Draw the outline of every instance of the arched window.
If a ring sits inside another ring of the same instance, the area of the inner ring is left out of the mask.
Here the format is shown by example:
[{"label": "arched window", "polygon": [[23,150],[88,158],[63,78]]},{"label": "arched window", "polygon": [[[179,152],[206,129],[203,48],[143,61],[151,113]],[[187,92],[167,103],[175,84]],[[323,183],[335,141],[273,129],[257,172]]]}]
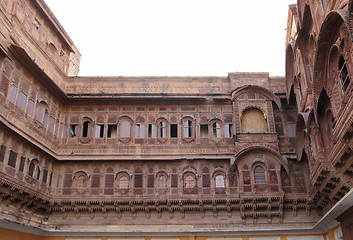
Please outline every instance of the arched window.
[{"label": "arched window", "polygon": [[190,174],[189,174],[185,176],[184,183],[184,187],[187,188],[194,188],[196,185],[196,181],[194,176]]},{"label": "arched window", "polygon": [[166,137],[167,131],[167,127],[166,127],[167,125],[165,121],[161,121],[160,123],[159,121],[158,128],[158,137],[161,138],[166,138],[167,136]]},{"label": "arched window", "polygon": [[82,136],[83,138],[90,137],[91,133],[91,123],[89,121],[85,121],[84,123],[83,121],[82,130]]},{"label": "arched window", "polygon": [[32,161],[29,166],[28,175],[32,177],[33,177],[34,169],[35,169],[35,165]]},{"label": "arched window", "polygon": [[193,136],[193,124],[191,120],[187,120],[183,122],[183,137],[190,138],[194,137]]},{"label": "arched window", "polygon": [[167,188],[167,177],[164,175],[160,175],[158,180],[158,184],[159,188]]},{"label": "arched window", "polygon": [[36,173],[35,176],[36,174],[36,179],[39,180],[40,178],[40,170],[38,166],[36,169]]},{"label": "arched window", "polygon": [[220,123],[216,122],[212,124],[212,134],[213,138],[221,138],[221,128]]},{"label": "arched window", "polygon": [[131,125],[130,121],[126,120],[123,120],[120,127],[120,137],[123,138],[130,138],[131,136]]},{"label": "arched window", "polygon": [[118,188],[121,189],[128,189],[129,187],[128,177],[126,176],[121,176],[118,181]]},{"label": "arched window", "polygon": [[245,132],[254,133],[268,132],[268,126],[267,121],[263,112],[260,110],[256,108],[248,108],[243,112],[241,120],[241,126],[242,132],[247,133]]},{"label": "arched window", "polygon": [[340,55],[339,60],[339,71],[341,82],[343,94],[345,92],[348,87],[350,83],[349,73],[348,72],[345,59],[344,58],[342,55]]},{"label": "arched window", "polygon": [[266,176],[264,168],[260,166],[256,166],[258,167],[255,167],[254,172],[254,183],[257,184],[266,184]]},{"label": "arched window", "polygon": [[36,113],[37,111],[36,118],[37,120],[42,123],[48,120],[47,117],[48,119],[48,114],[47,107],[46,103],[43,101],[42,101],[38,103],[37,106]]},{"label": "arched window", "polygon": [[224,176],[222,175],[217,175],[215,178],[215,187],[218,188],[224,188],[225,186]]}]

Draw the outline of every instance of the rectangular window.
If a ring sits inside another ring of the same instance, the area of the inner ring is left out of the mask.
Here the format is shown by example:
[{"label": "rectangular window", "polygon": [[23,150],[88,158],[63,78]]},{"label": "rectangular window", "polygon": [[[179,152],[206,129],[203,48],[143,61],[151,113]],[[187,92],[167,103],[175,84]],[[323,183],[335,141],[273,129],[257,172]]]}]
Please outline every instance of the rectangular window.
[{"label": "rectangular window", "polygon": [[100,175],[98,174],[94,174],[93,176],[92,174],[91,187],[92,188],[99,188],[100,186]]},{"label": "rectangular window", "polygon": [[117,136],[117,125],[115,124],[109,124],[108,126],[107,137],[110,138],[116,138]]},{"label": "rectangular window", "polygon": [[33,117],[35,103],[34,102],[31,98],[28,102],[27,110],[27,114],[32,117]]},{"label": "rectangular window", "polygon": [[234,132],[233,131],[233,124],[225,124],[224,127],[224,137],[226,138],[230,138],[232,137]]},{"label": "rectangular window", "polygon": [[286,124],[287,130],[287,136],[290,138],[294,138],[296,135],[296,124],[294,123],[288,123]]},{"label": "rectangular window", "polygon": [[65,139],[67,135],[67,134],[66,130],[67,132],[67,125],[65,124],[63,125],[62,138]]},{"label": "rectangular window", "polygon": [[43,106],[42,104],[38,104],[37,107],[37,114],[36,119],[40,122],[44,121],[43,120],[43,110],[44,112]]},{"label": "rectangular window", "polygon": [[170,127],[170,137],[173,138],[177,138],[178,136],[177,124],[171,124]]},{"label": "rectangular window", "polygon": [[25,159],[25,157],[21,156],[20,159],[19,171],[22,172],[24,171]]},{"label": "rectangular window", "polygon": [[8,166],[15,168],[16,164],[17,157],[17,153],[16,153],[11,150],[10,150],[8,162]]},{"label": "rectangular window", "polygon": [[6,148],[5,146],[1,146],[0,149],[0,162],[4,162],[4,160]]},{"label": "rectangular window", "polygon": [[154,124],[148,124],[148,138],[156,138],[156,125]]},{"label": "rectangular window", "polygon": [[102,124],[96,124],[95,127],[95,138],[103,138],[104,134],[104,125]]},{"label": "rectangular window", "polygon": [[171,188],[178,188],[178,175],[176,174],[172,174],[171,177]]},{"label": "rectangular window", "polygon": [[27,99],[27,95],[25,93],[21,91],[18,98],[17,105],[21,110],[25,111],[26,109]]},{"label": "rectangular window", "polygon": [[208,124],[200,124],[200,136],[201,138],[205,138],[209,137],[208,130]]},{"label": "rectangular window", "polygon": [[49,175],[49,186],[53,185],[52,184],[52,178],[53,174],[52,171]]},{"label": "rectangular window", "polygon": [[150,174],[152,175],[148,175],[147,183],[147,187],[149,188],[153,188],[154,186],[154,175]]},{"label": "rectangular window", "polygon": [[143,179],[142,174],[138,174],[134,175],[134,187],[137,188],[142,188],[143,184]]},{"label": "rectangular window", "polygon": [[46,111],[45,110],[43,122],[44,127],[47,127],[48,123],[49,115],[50,114]]},{"label": "rectangular window", "polygon": [[145,138],[145,124],[135,124],[135,138]]},{"label": "rectangular window", "polygon": [[15,85],[11,85],[10,95],[9,97],[9,101],[15,104],[16,102],[17,93],[18,89]]},{"label": "rectangular window", "polygon": [[43,172],[42,183],[46,184],[47,182],[48,172],[45,168]]},{"label": "rectangular window", "polygon": [[57,136],[58,136],[59,126],[59,121],[57,120],[56,122],[55,131],[54,135]]},{"label": "rectangular window", "polygon": [[50,117],[48,130],[53,133],[54,129],[55,120],[51,115]]},{"label": "rectangular window", "polygon": [[74,138],[77,137],[77,133],[78,125],[74,124],[70,124],[69,132],[69,136],[70,138]]}]

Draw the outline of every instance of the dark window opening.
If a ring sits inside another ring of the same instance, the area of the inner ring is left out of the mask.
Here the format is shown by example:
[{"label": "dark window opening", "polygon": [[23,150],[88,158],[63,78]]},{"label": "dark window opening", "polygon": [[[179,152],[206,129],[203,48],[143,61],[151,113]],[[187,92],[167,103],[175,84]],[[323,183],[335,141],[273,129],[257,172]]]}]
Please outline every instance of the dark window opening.
[{"label": "dark window opening", "polygon": [[97,124],[95,128],[95,138],[103,138],[104,134],[104,125],[102,124]]},{"label": "dark window opening", "polygon": [[48,172],[45,168],[43,171],[42,183],[43,182],[45,185],[47,182]]},{"label": "dark window opening", "polygon": [[1,146],[0,149],[0,162],[4,162],[4,159],[6,148],[5,146]]},{"label": "dark window opening", "polygon": [[209,136],[208,131],[208,124],[200,124],[200,137],[203,138],[207,138]]},{"label": "dark window opening", "polygon": [[339,68],[341,81],[343,94],[345,92],[348,87],[350,83],[350,81],[348,71],[346,66],[346,62],[342,55],[341,54],[339,61]]},{"label": "dark window opening", "polygon": [[40,178],[40,170],[38,166],[36,169],[36,179],[39,180]]},{"label": "dark window opening", "polygon": [[77,135],[77,125],[75,124],[70,124],[69,133],[69,137],[72,138],[76,137]]},{"label": "dark window opening", "polygon": [[49,186],[53,185],[52,184],[52,174],[53,176],[52,171],[49,175]]},{"label": "dark window opening", "polygon": [[22,155],[20,159],[19,171],[22,172],[24,171],[25,159]]},{"label": "dark window opening", "polygon": [[35,166],[33,162],[31,162],[29,166],[28,175],[32,177],[33,177],[34,170]]},{"label": "dark window opening", "polygon": [[16,165],[17,153],[14,152],[10,150],[8,162],[8,166],[15,168]]},{"label": "dark window opening", "polygon": [[117,125],[115,124],[109,124],[108,126],[107,137],[110,138],[116,138],[117,136]]},{"label": "dark window opening", "polygon": [[88,137],[89,126],[89,122],[87,121],[86,120],[83,124],[82,135],[82,137]]},{"label": "dark window opening", "polygon": [[178,137],[177,124],[171,124],[170,127],[170,137],[172,138],[176,138]]}]

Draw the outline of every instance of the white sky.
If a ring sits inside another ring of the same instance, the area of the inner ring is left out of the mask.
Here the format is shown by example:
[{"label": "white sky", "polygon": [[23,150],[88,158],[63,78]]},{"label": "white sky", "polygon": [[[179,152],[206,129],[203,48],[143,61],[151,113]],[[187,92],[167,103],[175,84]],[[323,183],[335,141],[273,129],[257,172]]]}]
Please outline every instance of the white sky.
[{"label": "white sky", "polygon": [[296,0],[272,0],[268,1],[260,0],[243,1],[237,0],[103,0],[99,1],[87,0],[44,0],[47,4],[71,38],[82,55],[80,72],[80,76],[226,76],[228,72],[270,72],[270,76],[283,76],[285,72],[285,39],[288,9],[288,5],[296,3]]}]

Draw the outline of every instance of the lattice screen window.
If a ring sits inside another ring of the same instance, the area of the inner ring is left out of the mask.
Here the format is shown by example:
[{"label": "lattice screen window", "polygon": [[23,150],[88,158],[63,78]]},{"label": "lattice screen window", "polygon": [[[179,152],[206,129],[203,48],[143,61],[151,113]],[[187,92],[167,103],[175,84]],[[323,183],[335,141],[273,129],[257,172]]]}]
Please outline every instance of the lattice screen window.
[{"label": "lattice screen window", "polygon": [[91,188],[99,188],[100,186],[100,174],[93,174],[91,178]]},{"label": "lattice screen window", "polygon": [[178,188],[178,175],[176,174],[172,174],[171,177],[171,187],[174,188]]},{"label": "lattice screen window", "polygon": [[266,184],[266,176],[264,168],[260,166],[256,166],[258,167],[255,167],[254,172],[254,180],[255,184]]},{"label": "lattice screen window", "polygon": [[142,174],[135,174],[134,177],[134,187],[137,188],[142,188],[143,184],[143,178]]},{"label": "lattice screen window", "polygon": [[17,157],[17,153],[16,153],[11,150],[10,150],[8,162],[8,166],[15,168],[16,164]]},{"label": "lattice screen window", "polygon": [[155,175],[152,174],[148,175],[147,182],[147,187],[150,188],[154,188],[154,176]]},{"label": "lattice screen window", "polygon": [[209,170],[206,166],[205,169],[204,167],[202,171],[203,173],[202,178],[202,182],[203,188],[209,188],[210,186],[210,177]]},{"label": "lattice screen window", "polygon": [[21,156],[20,159],[19,171],[22,172],[24,171],[25,159],[25,157]]},{"label": "lattice screen window", "polygon": [[348,87],[350,83],[349,73],[348,72],[345,59],[344,58],[341,54],[339,60],[339,69],[341,82],[343,94],[345,92]]}]

